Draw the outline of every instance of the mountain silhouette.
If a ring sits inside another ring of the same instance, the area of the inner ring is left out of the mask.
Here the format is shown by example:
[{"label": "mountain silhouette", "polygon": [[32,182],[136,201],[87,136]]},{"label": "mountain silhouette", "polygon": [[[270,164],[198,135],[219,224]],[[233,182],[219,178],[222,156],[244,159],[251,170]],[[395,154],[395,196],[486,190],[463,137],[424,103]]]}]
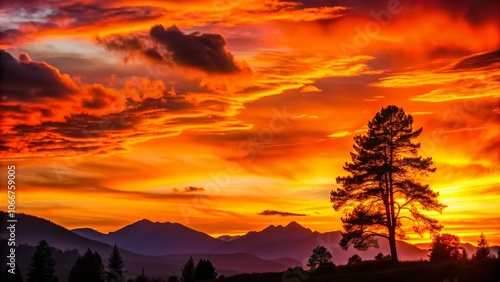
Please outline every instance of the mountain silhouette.
[{"label": "mountain silhouette", "polygon": [[[116,243],[120,246],[131,251],[146,255],[163,255],[168,258],[176,257],[168,255],[185,254],[215,254],[219,255],[248,254],[264,260],[276,261],[282,259],[299,262],[303,265],[307,265],[307,260],[316,246],[322,245],[328,248],[333,255],[333,261],[337,264],[346,264],[349,257],[357,253],[365,260],[373,259],[379,252],[386,254],[390,253],[387,240],[379,239],[380,248],[371,248],[366,251],[359,251],[353,248],[346,250],[341,249],[338,243],[341,238],[341,231],[336,231],[320,233],[304,227],[296,222],[291,222],[287,225],[271,225],[259,231],[251,231],[244,235],[226,240],[217,239],[179,224],[169,223],[154,223],[148,220],[142,220],[114,232],[103,234],[94,230],[80,229],[74,231],[81,235],[110,244]],[[403,241],[398,241],[397,244],[400,260],[412,260],[427,259],[427,251],[423,250]],[[143,238],[149,238],[145,243]]]},{"label": "mountain silhouette", "polygon": [[106,234],[87,228],[73,230],[76,234],[112,245],[116,243],[118,246],[136,253],[148,255],[185,254],[204,253],[225,243],[206,234],[189,228],[181,224],[168,222],[162,223],[143,219],[113,232]]},{"label": "mountain silhouette", "polygon": [[224,242],[228,242],[238,238],[242,236],[238,235],[234,235],[236,236],[228,235],[222,235],[218,237],[217,238],[217,239],[222,241]]},{"label": "mountain silhouette", "polygon": [[[220,274],[231,274],[245,272],[281,271],[289,267],[305,265],[313,249],[319,245],[326,246],[333,256],[333,261],[337,264],[345,264],[351,255],[358,254],[365,260],[372,260],[377,253],[389,254],[388,241],[379,240],[380,248],[371,248],[366,251],[359,251],[352,248],[343,251],[339,245],[342,232],[336,231],[321,233],[302,226],[296,222],[292,222],[285,226],[279,225],[271,225],[259,231],[251,231],[241,236],[229,236],[228,240],[217,239],[177,223],[164,223],[141,220],[112,232],[105,234],[89,228],[76,229],[72,231],[47,220],[29,215],[17,214],[18,224],[16,242],[33,246],[43,239],[47,240],[51,246],[61,250],[77,250],[82,254],[89,248],[100,253],[102,257],[108,257],[114,243],[118,245],[131,274],[140,274],[142,267],[146,267],[150,275],[177,275],[182,266],[191,255],[196,258],[209,258],[216,266]],[[405,242],[397,241],[398,251],[402,260],[412,260],[427,259],[427,251]],[[0,220],[6,221],[6,212],[1,212]],[[1,238],[7,238],[7,232],[2,229]]]},{"label": "mountain silhouette", "polygon": [[[104,234],[89,228],[77,229],[73,232],[48,220],[27,214],[15,214],[18,221],[16,225],[16,243],[19,244],[16,260],[21,263],[22,272],[26,275],[30,260],[39,241],[45,239],[50,245],[58,250],[76,250],[79,254],[83,254],[88,248],[99,253],[104,260],[108,258],[114,244],[109,238],[117,238],[129,236],[131,241],[135,241],[140,245],[150,238],[144,237],[142,242],[137,241],[140,236],[150,236],[155,239],[155,244],[149,244],[160,248],[170,236],[186,236],[181,244],[189,244],[190,240],[206,240],[208,247],[193,244],[187,248],[210,248],[224,243],[223,241],[181,225],[170,223],[154,223],[148,220],[142,220],[111,233]],[[149,276],[167,276],[174,275],[179,276],[183,265],[191,255],[196,258],[210,258],[215,265],[219,274],[230,275],[241,273],[255,272],[282,271],[288,267],[300,265],[300,262],[289,258],[272,260],[263,259],[251,254],[242,253],[222,254],[208,254],[198,250],[194,250],[190,253],[176,249],[170,255],[156,256],[135,253],[117,244],[127,267],[128,274],[132,276],[139,276],[143,267]],[[65,282],[73,264],[78,256],[72,251],[64,257],[61,251],[56,265],[62,268],[57,274]],[[8,237],[7,229],[1,230],[0,237],[2,241],[2,253],[7,253],[7,245],[5,241]],[[8,213],[0,212],[0,221],[6,222]],[[0,263],[5,264],[5,257],[1,256]],[[163,241],[158,239],[163,235],[168,235]],[[98,240],[105,239],[110,244]],[[71,257],[75,260],[71,262],[67,257]],[[169,234],[165,230],[174,232]],[[94,237],[92,239],[84,236]]]},{"label": "mountain silhouette", "polygon": [[[45,219],[30,215],[17,213],[16,216],[17,221],[16,226],[16,244],[23,247],[25,251],[18,254],[15,259],[23,263],[24,266],[22,270],[26,276],[30,259],[33,254],[36,245],[42,240],[46,240],[53,248],[60,250],[77,250],[79,254],[84,254],[89,247],[93,251],[97,251],[106,261],[112,251],[112,246],[103,242],[83,237],[63,227]],[[140,275],[143,267],[147,267],[148,271],[151,275],[163,275],[166,273],[174,275],[178,274],[180,268],[184,262],[174,261],[166,259],[160,260],[156,257],[136,254],[119,246],[121,254],[127,265],[127,269],[131,275]],[[2,229],[0,235],[1,240],[6,240],[8,237],[7,229]],[[0,211],[0,222],[6,222],[8,213]],[[68,273],[74,261],[70,262],[66,262],[68,272],[60,274],[64,278]],[[0,262],[4,263],[2,255]],[[28,248],[24,245],[32,246]],[[31,250],[26,251],[27,248]]]}]

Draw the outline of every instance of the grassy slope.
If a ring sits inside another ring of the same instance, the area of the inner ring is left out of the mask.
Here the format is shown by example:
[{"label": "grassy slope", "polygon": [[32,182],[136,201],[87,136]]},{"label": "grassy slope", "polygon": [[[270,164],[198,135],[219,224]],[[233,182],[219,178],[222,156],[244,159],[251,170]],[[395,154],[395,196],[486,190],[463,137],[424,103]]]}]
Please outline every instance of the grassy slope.
[{"label": "grassy slope", "polygon": [[301,279],[298,275],[278,273],[244,274],[221,278],[212,281],[225,282],[325,282],[329,281],[342,282],[401,282],[405,281],[412,282],[442,282],[446,281],[453,282],[496,282],[500,281],[500,262],[497,260],[489,259],[481,261],[470,261],[462,262],[452,261],[437,263],[432,263],[424,261],[416,262],[405,262],[394,265],[389,262],[364,262],[357,265],[337,267],[336,273],[330,275],[316,276],[310,273],[306,279]]}]

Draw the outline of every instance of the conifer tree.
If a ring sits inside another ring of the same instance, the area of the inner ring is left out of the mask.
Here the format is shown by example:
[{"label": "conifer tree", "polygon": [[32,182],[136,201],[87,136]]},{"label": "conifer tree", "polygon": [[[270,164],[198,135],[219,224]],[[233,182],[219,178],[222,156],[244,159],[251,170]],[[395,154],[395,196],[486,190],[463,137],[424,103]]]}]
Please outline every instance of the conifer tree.
[{"label": "conifer tree", "polygon": [[181,281],[184,282],[193,282],[194,280],[195,266],[194,261],[192,257],[190,257],[190,258],[186,263],[183,268],[182,271]]},{"label": "conifer tree", "polygon": [[342,248],[346,249],[351,245],[360,250],[365,250],[371,247],[378,247],[378,238],[386,238],[389,242],[392,261],[398,261],[396,242],[397,238],[404,239],[403,220],[413,225],[413,230],[422,236],[425,231],[435,233],[443,227],[437,221],[421,211],[436,211],[441,212],[446,206],[438,202],[439,193],[432,191],[428,185],[420,182],[422,178],[435,171],[431,157],[425,158],[419,155],[420,143],[414,141],[422,132],[422,128],[413,131],[413,117],[405,113],[403,109],[392,105],[381,109],[369,123],[366,135],[358,135],[354,137],[354,152],[351,152],[352,163],[346,163],[343,167],[350,175],[337,178],[337,182],[340,186],[336,191],[332,191],[330,199],[335,210],[344,210],[346,215],[342,220],[344,230],[340,244]]},{"label": "conifer tree", "polygon": [[476,251],[474,255],[474,258],[478,259],[482,259],[487,258],[489,257],[491,253],[489,243],[486,239],[485,235],[482,232],[478,241],[478,243]]},{"label": "conifer tree", "polygon": [[45,240],[41,240],[37,246],[34,254],[31,259],[28,274],[28,282],[58,282],[58,278],[55,274],[55,268],[56,262],[52,255],[54,250]]},{"label": "conifer tree", "polygon": [[126,276],[125,264],[123,259],[116,244],[115,244],[109,258],[107,268],[108,266],[108,271],[106,272],[107,280],[109,282],[124,282],[126,279],[125,274]]},{"label": "conifer tree", "polygon": [[105,282],[106,278],[103,264],[100,255],[96,252],[92,253],[92,252],[89,248],[86,253],[78,258],[70,272],[68,282],[88,282],[90,281],[95,282]]}]

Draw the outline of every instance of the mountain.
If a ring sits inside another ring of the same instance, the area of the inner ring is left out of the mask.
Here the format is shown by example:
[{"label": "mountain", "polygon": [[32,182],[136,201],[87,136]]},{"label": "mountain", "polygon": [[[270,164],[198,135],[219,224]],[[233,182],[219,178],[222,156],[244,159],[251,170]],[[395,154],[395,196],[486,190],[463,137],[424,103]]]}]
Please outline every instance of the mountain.
[{"label": "mountain", "polygon": [[242,236],[238,235],[233,235],[235,236],[229,235],[224,235],[217,237],[217,239],[222,241],[224,242],[228,242],[238,238]]},{"label": "mountain", "polygon": [[[283,242],[287,240],[291,240],[294,238],[302,238],[313,233],[312,231],[303,227],[294,221],[285,226],[279,225],[277,226],[271,225],[261,231],[252,231],[240,237],[225,243],[219,247],[211,250],[210,253],[232,253],[245,252],[255,254],[253,251],[260,246],[272,242],[279,241]],[[262,254],[258,253],[257,256],[265,258],[267,256],[261,256]],[[284,256],[279,256],[271,258],[279,258]]]},{"label": "mountain", "polygon": [[77,234],[83,237],[93,240],[103,242],[105,241],[106,234],[99,232],[91,228],[78,228],[80,229],[75,229],[71,230],[72,232]]},{"label": "mountain", "polygon": [[[356,253],[366,260],[372,259],[380,252],[387,254],[391,252],[387,240],[379,240],[380,249],[371,248],[366,251],[359,251],[353,248],[346,251],[341,248],[338,244],[341,238],[341,232],[337,231],[322,233],[312,231],[295,222],[291,222],[286,226],[276,226],[272,225],[258,232],[252,231],[241,237],[228,242],[215,249],[210,251],[210,253],[222,254],[237,253],[246,253],[254,255],[260,258],[272,260],[274,259],[289,258],[299,261],[306,265],[307,261],[315,247],[321,245],[327,247],[332,254],[334,263],[339,264],[346,264],[349,257]],[[413,260],[426,259],[426,252],[408,243],[398,240],[397,245],[399,258],[402,260]]]},{"label": "mountain", "polygon": [[[48,220],[27,214],[16,214],[17,221],[16,226],[16,258],[23,274],[27,274],[30,261],[36,246],[40,240],[45,240],[55,249],[54,254],[56,261],[56,273],[61,281],[66,281],[67,277],[79,254],[83,254],[88,248],[99,253],[105,265],[112,249],[113,238],[121,239],[123,244],[127,244],[127,239],[140,245],[161,248],[163,244],[189,244],[191,241],[191,246],[180,245],[177,249],[172,247],[178,253],[165,256],[154,256],[134,253],[118,244],[127,269],[127,274],[131,276],[139,276],[144,268],[147,275],[154,277],[167,277],[171,275],[179,276],[182,268],[191,255],[197,259],[207,257],[211,259],[219,274],[227,276],[241,272],[252,272],[283,271],[289,267],[298,265],[301,263],[290,258],[271,260],[263,259],[250,254],[241,253],[225,254],[204,254],[201,250],[217,247],[224,242],[197,231],[188,228],[179,224],[167,223],[154,223],[148,220],[142,220],[111,233],[104,234],[89,228],[77,229],[73,232]],[[2,254],[7,252],[7,229],[2,228],[0,235],[0,250]],[[0,212],[0,222],[6,222],[8,213]],[[161,235],[168,235],[171,242],[166,243],[161,240]],[[109,240],[109,244],[88,238],[83,236]],[[0,256],[0,264],[5,265],[6,256]],[[176,241],[174,236],[182,237],[183,241]],[[150,244],[145,244],[148,240]]]},{"label": "mountain", "polygon": [[88,228],[72,230],[75,233],[90,239],[98,240],[105,243],[112,245],[116,243],[120,247],[136,253],[147,255],[188,254],[204,253],[223,244],[224,242],[199,231],[196,231],[180,224],[167,222],[163,223],[157,222],[153,222],[143,219],[116,231],[104,234]]},{"label": "mountain", "polygon": [[[173,257],[168,255],[187,254],[225,255],[242,254],[248,254],[264,260],[274,261],[282,259],[287,259],[305,266],[309,257],[316,246],[322,245],[328,248],[333,255],[333,259],[336,264],[346,264],[349,257],[356,253],[366,260],[372,260],[380,251],[384,254],[390,254],[390,249],[387,240],[379,239],[380,248],[371,248],[366,251],[359,251],[353,248],[344,251],[338,244],[341,238],[341,232],[337,231],[322,233],[316,232],[302,226],[296,222],[290,222],[287,226],[277,225],[271,225],[260,231],[251,231],[242,236],[232,237],[213,238],[204,233],[197,231],[176,223],[154,223],[148,220],[142,220],[108,234],[103,234],[91,229],[79,229],[73,231],[88,238],[101,241],[111,245],[115,243],[122,248],[145,255],[163,255],[163,257]],[[397,241],[399,260],[414,260],[427,259],[427,252],[403,241]],[[236,270],[231,264],[227,269]]]},{"label": "mountain", "polygon": [[[16,243],[22,251],[16,258],[23,262],[26,267],[20,271],[25,275],[28,271],[27,266],[34,251],[33,246],[36,246],[40,240],[46,240],[49,244],[57,250],[68,250],[74,260],[66,258],[61,260],[64,264],[65,271],[56,273],[62,282],[76,260],[75,252],[82,254],[89,248],[93,251],[97,251],[106,263],[112,249],[110,245],[83,237],[67,229],[48,220],[34,216],[25,214],[16,214]],[[158,257],[139,255],[120,247],[120,252],[127,266],[128,273],[133,276],[140,275],[143,267],[152,275],[178,275],[183,263],[166,259],[158,260]],[[5,240],[8,238],[7,229],[2,228],[0,235],[0,239]],[[0,211],[0,222],[6,222],[7,218],[7,213]],[[4,256],[1,256],[0,261],[4,265]],[[3,244],[1,248],[7,248]],[[59,257],[64,257],[61,253]]]}]

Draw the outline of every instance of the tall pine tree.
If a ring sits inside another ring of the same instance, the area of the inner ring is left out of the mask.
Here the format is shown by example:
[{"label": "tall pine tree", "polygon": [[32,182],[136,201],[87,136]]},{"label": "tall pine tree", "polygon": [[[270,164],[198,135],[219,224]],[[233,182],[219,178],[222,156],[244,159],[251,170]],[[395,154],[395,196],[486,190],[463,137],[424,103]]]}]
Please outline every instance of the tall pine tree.
[{"label": "tall pine tree", "polygon": [[58,282],[58,279],[55,274],[55,268],[56,262],[52,255],[54,248],[50,246],[45,240],[41,240],[37,246],[34,254],[31,259],[28,274],[28,282]]},{"label": "tall pine tree", "polygon": [[189,257],[191,258],[187,261],[182,270],[181,281],[184,282],[193,282],[194,280],[195,266],[194,261],[192,257]]},{"label": "tall pine tree", "polygon": [[485,235],[482,232],[478,241],[478,243],[476,251],[474,255],[474,258],[478,259],[482,259],[487,258],[489,257],[491,253],[489,243],[486,239]]},{"label": "tall pine tree", "polygon": [[109,282],[122,282],[126,281],[126,277],[125,276],[126,273],[124,260],[123,259],[116,244],[115,244],[109,258],[107,268],[108,266],[108,271],[106,272],[107,280]]},{"label": "tall pine tree", "polygon": [[381,109],[369,123],[366,135],[358,135],[354,137],[354,152],[351,152],[352,163],[346,163],[343,167],[350,175],[337,178],[337,182],[340,186],[336,191],[332,191],[330,199],[336,211],[343,209],[347,215],[342,220],[344,230],[340,244],[345,249],[352,245],[357,249],[364,250],[370,247],[378,247],[377,237],[388,239],[391,252],[391,260],[398,261],[396,238],[406,238],[403,228],[403,219],[412,224],[414,231],[422,236],[425,231],[436,232],[442,228],[435,219],[426,215],[421,211],[436,211],[441,212],[445,206],[438,202],[438,193],[431,190],[429,186],[420,182],[421,178],[436,170],[432,166],[433,162],[430,157],[424,158],[418,154],[420,143],[411,142],[422,133],[422,128],[413,131],[413,117],[405,113],[403,109],[392,105]]}]

